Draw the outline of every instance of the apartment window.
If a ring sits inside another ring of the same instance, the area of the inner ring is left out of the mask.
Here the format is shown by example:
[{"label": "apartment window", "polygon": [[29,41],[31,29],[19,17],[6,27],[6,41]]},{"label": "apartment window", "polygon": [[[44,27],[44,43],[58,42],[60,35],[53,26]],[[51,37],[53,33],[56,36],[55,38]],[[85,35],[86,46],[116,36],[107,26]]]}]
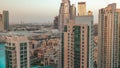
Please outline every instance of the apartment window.
[{"label": "apartment window", "polygon": [[81,53],[84,54],[84,52]]},{"label": "apartment window", "polygon": [[84,55],[82,55],[82,58],[84,58]]},{"label": "apartment window", "polygon": [[81,67],[84,68],[84,66]]},{"label": "apartment window", "polygon": [[7,43],[10,45],[11,45],[11,43]]},{"label": "apartment window", "polygon": [[84,31],[81,32],[84,33]]},{"label": "apartment window", "polygon": [[15,43],[11,44],[14,46],[15,46]]},{"label": "apartment window", "polygon": [[84,26],[81,28],[84,29]]}]

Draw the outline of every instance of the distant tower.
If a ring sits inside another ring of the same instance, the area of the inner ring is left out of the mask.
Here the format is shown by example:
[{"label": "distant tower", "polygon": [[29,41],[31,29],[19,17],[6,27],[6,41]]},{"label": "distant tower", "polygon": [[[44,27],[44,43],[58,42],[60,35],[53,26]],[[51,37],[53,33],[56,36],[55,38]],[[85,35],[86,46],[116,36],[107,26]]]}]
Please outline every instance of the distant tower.
[{"label": "distant tower", "polygon": [[93,14],[93,12],[92,11],[88,11],[88,16],[92,16]]},{"label": "distant tower", "polygon": [[58,29],[59,28],[58,17],[57,15],[54,19],[54,29]]},{"label": "distant tower", "polygon": [[86,2],[79,2],[78,5],[78,16],[82,16],[86,15]]},{"label": "distant tower", "polygon": [[88,67],[89,63],[88,63],[89,61],[89,54],[88,56],[89,52],[89,39],[88,41],[89,35],[89,25],[85,24],[74,24],[70,23],[66,25],[65,24],[64,35],[64,68],[90,68]]},{"label": "distant tower", "polygon": [[73,20],[75,19],[76,13],[76,8],[74,4],[73,3],[70,7],[70,19]]},{"label": "distant tower", "polygon": [[4,31],[4,24],[2,18],[3,20],[3,15],[1,13],[0,15],[0,31]]},{"label": "distant tower", "polygon": [[58,64],[58,68],[64,68],[64,57],[63,59],[64,55],[63,57],[64,51],[63,50],[63,46],[61,42],[63,41],[62,38],[64,30],[64,25],[68,23],[69,23],[70,17],[70,1],[68,0],[62,0],[62,1],[59,12],[59,20],[58,18],[59,25],[60,39],[60,45],[59,49],[60,47],[59,54],[59,59]]},{"label": "distant tower", "polygon": [[9,12],[4,10],[3,13],[3,20],[4,26],[4,30],[7,31],[9,30]]}]

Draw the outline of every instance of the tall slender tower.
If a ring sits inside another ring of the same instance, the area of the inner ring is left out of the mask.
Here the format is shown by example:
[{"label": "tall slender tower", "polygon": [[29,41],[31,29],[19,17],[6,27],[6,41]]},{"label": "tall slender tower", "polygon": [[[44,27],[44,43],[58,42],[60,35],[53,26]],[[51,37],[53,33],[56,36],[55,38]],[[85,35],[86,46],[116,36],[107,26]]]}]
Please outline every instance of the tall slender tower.
[{"label": "tall slender tower", "polygon": [[59,24],[60,24],[59,28],[61,32],[64,30],[62,29],[65,23],[66,25],[69,21],[70,17],[70,1],[68,0],[62,0],[61,7],[60,5],[59,18]]},{"label": "tall slender tower", "polygon": [[3,20],[4,26],[4,30],[8,31],[9,29],[9,12],[4,10],[3,13]]},{"label": "tall slender tower", "polygon": [[99,48],[98,52],[99,50],[98,57],[98,68],[120,68],[120,40],[119,42],[120,38],[120,9],[116,9],[116,5],[117,4],[113,3],[111,4],[110,4],[106,7],[99,10],[99,32],[98,34],[99,40],[98,44]]},{"label": "tall slender tower", "polygon": [[2,21],[3,16],[4,15],[0,14],[0,31],[4,31],[4,26],[3,19]]},{"label": "tall slender tower", "polygon": [[61,42],[63,42],[63,37],[62,39],[64,27],[65,24],[69,23],[70,17],[70,1],[68,0],[62,0],[62,1],[59,12],[59,20],[58,18],[59,22],[59,27],[60,35],[60,45],[59,49],[60,47],[59,56],[58,68],[64,68],[64,54],[63,56],[64,52],[63,50],[64,50],[63,44]]},{"label": "tall slender tower", "polygon": [[[80,42],[79,46],[80,48],[80,57],[75,57],[77,56],[79,56],[79,52],[78,54],[79,51],[77,50],[78,46],[77,48],[78,44],[76,43],[78,43],[77,38],[75,40],[77,41],[73,42],[77,44],[73,46],[75,46],[75,53],[74,51],[75,59],[73,60],[77,62],[76,63],[75,66],[78,64],[80,64],[80,67],[79,68],[94,68],[94,43],[93,39],[94,41],[94,36],[93,25],[94,19],[93,15],[90,16],[88,15],[84,16],[78,16],[75,18],[75,22],[77,25],[81,25],[80,31],[82,32],[79,32],[80,38],[79,42]],[[81,60],[78,62],[79,58]],[[74,68],[78,68],[78,67],[74,67]],[[82,26],[85,25],[87,26]],[[76,33],[77,35],[77,30]],[[75,36],[77,36],[76,34]]]}]

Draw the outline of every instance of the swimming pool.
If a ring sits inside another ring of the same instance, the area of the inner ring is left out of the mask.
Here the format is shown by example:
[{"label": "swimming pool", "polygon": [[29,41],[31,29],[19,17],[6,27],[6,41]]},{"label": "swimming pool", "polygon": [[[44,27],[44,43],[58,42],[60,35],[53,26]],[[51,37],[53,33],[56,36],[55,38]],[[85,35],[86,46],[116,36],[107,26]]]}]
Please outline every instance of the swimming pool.
[{"label": "swimming pool", "polygon": [[5,68],[6,64],[5,63],[5,44],[0,43],[0,68]]}]

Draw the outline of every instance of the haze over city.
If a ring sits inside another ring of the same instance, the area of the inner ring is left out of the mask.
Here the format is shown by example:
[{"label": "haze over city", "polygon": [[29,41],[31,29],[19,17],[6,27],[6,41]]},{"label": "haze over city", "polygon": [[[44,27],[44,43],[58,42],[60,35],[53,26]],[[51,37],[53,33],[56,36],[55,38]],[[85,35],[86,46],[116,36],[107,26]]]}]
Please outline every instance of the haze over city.
[{"label": "haze over city", "polygon": [[[15,24],[22,22],[20,21],[24,21],[24,23],[44,23],[53,22],[53,18],[57,15],[58,15],[59,11],[59,7],[60,7],[61,0],[0,0],[0,12],[1,14],[3,10],[8,10],[10,15],[9,14],[10,18],[10,24],[17,23]],[[98,10],[101,8],[106,6],[107,4],[112,3],[117,3],[117,7],[120,7],[120,3],[119,0],[93,0],[95,1],[87,0],[71,0],[71,2],[77,6],[77,3],[83,1],[85,1],[87,4],[87,10],[92,10],[95,17],[94,21],[95,19],[94,23],[95,23],[99,22],[97,20]]]}]

